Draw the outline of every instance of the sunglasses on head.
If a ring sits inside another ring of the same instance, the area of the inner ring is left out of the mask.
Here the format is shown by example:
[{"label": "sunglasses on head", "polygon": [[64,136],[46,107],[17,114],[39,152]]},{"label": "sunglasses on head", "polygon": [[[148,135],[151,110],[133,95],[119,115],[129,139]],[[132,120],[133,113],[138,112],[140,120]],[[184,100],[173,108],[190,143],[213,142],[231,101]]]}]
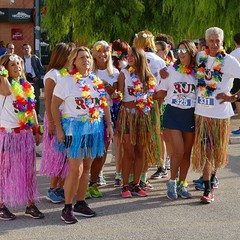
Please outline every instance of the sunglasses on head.
[{"label": "sunglasses on head", "polygon": [[178,54],[182,53],[185,54],[189,51],[185,48],[178,48],[177,51]]}]

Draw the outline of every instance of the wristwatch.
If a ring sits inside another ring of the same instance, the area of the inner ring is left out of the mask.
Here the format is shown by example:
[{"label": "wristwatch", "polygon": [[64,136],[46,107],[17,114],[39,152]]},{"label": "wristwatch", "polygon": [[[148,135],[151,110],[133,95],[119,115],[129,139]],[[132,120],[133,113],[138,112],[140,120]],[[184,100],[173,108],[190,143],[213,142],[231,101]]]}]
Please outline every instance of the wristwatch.
[{"label": "wristwatch", "polygon": [[239,98],[238,94],[235,94],[234,96],[236,102]]}]

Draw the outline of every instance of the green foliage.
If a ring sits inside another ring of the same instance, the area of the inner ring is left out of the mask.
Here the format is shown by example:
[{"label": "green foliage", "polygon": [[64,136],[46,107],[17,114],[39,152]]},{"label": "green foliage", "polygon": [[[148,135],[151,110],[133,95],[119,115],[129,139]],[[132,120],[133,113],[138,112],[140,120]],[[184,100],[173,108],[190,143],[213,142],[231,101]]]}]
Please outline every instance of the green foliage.
[{"label": "green foliage", "polygon": [[171,35],[176,43],[185,38],[196,39],[204,37],[205,31],[208,27],[216,26],[221,27],[225,33],[226,46],[230,46],[232,42],[232,35],[239,31],[238,22],[240,14],[240,6],[237,0],[142,0],[67,0],[45,0],[45,4],[47,8],[47,13],[43,20],[43,27],[47,29],[49,40],[52,46],[57,42],[64,41],[73,41],[90,46],[96,41],[104,39],[109,42],[120,38],[129,42],[134,36],[134,34],[142,30],[147,29],[155,34],[160,33],[165,33]]}]

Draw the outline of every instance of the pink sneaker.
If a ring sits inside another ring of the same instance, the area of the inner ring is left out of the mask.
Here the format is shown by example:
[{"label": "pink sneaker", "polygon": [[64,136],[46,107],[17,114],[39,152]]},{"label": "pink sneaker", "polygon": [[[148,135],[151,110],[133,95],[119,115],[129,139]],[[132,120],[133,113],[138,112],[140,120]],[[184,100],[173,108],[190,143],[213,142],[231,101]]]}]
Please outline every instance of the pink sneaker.
[{"label": "pink sneaker", "polygon": [[122,188],[121,192],[121,196],[124,198],[128,198],[132,197],[132,195],[129,189],[129,185],[127,184],[128,185],[124,185]]},{"label": "pink sneaker", "polygon": [[207,204],[213,202],[214,200],[214,196],[213,192],[211,192],[206,196],[202,196],[201,199],[201,203]]},{"label": "pink sneaker", "polygon": [[132,190],[132,194],[142,197],[144,197],[148,195],[147,192],[140,188],[139,184],[137,184],[133,186]]}]

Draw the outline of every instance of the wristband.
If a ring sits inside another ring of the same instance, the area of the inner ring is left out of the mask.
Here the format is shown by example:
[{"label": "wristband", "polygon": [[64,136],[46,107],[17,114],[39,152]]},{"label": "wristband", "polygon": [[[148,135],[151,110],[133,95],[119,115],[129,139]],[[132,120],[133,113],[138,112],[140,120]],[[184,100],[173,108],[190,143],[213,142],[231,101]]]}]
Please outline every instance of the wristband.
[{"label": "wristband", "polygon": [[105,122],[105,123],[107,126],[112,125],[113,127],[113,122],[109,121]]}]

